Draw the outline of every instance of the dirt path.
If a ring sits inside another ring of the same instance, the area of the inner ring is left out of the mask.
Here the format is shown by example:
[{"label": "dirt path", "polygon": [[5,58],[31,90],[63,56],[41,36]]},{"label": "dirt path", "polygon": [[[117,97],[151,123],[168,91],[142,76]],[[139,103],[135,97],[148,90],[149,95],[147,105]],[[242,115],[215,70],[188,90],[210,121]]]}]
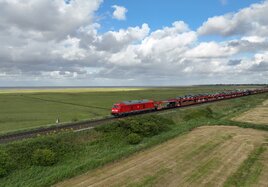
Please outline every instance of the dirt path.
[{"label": "dirt path", "polygon": [[257,124],[263,124],[268,125],[268,100],[267,100],[263,102],[263,104],[244,113],[237,117],[236,117],[232,119],[236,121],[247,122]]},{"label": "dirt path", "polygon": [[[236,127],[217,126],[209,127],[205,126],[196,129],[185,135],[181,136],[142,152],[136,154],[118,162],[107,165],[101,168],[63,182],[56,185],[57,186],[146,186],[221,186],[225,181],[240,165],[247,157],[252,150],[267,140],[268,133],[250,129],[244,129]],[[262,185],[268,185],[267,176],[267,161],[268,153],[263,155],[266,165],[260,177],[259,183]]]}]

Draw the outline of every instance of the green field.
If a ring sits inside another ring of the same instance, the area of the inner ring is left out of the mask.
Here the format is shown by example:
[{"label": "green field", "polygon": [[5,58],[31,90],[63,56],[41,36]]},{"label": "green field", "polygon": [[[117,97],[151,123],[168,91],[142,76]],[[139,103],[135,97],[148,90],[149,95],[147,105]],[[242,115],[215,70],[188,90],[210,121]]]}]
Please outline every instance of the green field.
[{"label": "green field", "polygon": [[6,133],[8,132],[49,125],[50,124],[55,124],[56,119],[59,118],[61,122],[66,122],[97,118],[109,115],[113,103],[126,100],[143,99],[165,99],[187,94],[212,92],[227,89],[234,89],[238,88],[243,89],[249,87],[221,86],[193,86],[191,87],[152,88],[88,88],[66,89],[48,89],[16,90],[12,89],[4,90],[0,90],[0,134]]},{"label": "green field", "polygon": [[[268,94],[256,95],[229,100],[189,108],[185,108],[178,110],[166,111],[157,115],[151,116],[149,121],[144,118],[151,115],[149,114],[142,117],[137,117],[132,121],[126,119],[125,125],[119,124],[115,122],[101,126],[92,130],[76,132],[68,132],[46,136],[42,136],[32,139],[0,145],[0,155],[7,155],[0,160],[0,163],[7,163],[8,173],[0,178],[0,186],[49,186],[63,180],[101,167],[116,160],[119,160],[139,151],[144,150],[183,134],[187,134],[197,127],[212,125],[225,125],[259,129],[264,133],[268,131],[268,126],[264,125],[258,125],[251,123],[236,122],[231,119],[245,111],[252,108],[268,99]],[[238,137],[242,138],[241,142],[250,149],[246,153],[241,152],[242,157],[246,159],[233,175],[228,174],[229,178],[225,185],[232,185],[234,180],[242,184],[245,175],[240,173],[241,169],[246,171],[246,176],[250,179],[249,183],[255,183],[257,177],[255,172],[251,172],[251,168],[258,170],[258,168],[265,168],[264,163],[255,159],[255,155],[262,158],[261,152],[254,153],[247,159],[248,154],[252,148],[250,141],[244,141],[242,136],[238,132]],[[199,141],[189,141],[197,145],[195,150],[192,146],[186,147],[189,152],[185,152],[188,163],[192,163],[194,158],[199,155],[217,155],[214,151],[218,146],[218,140],[228,141],[234,135],[231,130],[227,136],[223,136],[224,139],[215,136],[215,145],[208,136],[208,141],[199,144]],[[56,156],[57,162],[51,166],[42,166],[34,164],[33,159],[34,152],[40,149],[48,149],[53,151]],[[206,166],[206,160],[202,160],[199,171],[206,171],[203,176],[198,173],[191,175],[187,175],[190,181],[198,181],[202,179],[212,170],[218,166],[216,161],[216,165],[208,165],[208,168],[202,165]],[[135,145],[129,144],[126,137],[134,131],[142,137],[141,143]],[[150,130],[154,119],[157,119],[159,125],[166,125],[165,129],[153,134],[144,133],[144,131],[155,132]],[[204,139],[204,134],[200,132],[200,141]],[[259,179],[261,179],[262,172],[258,172]],[[155,180],[144,181],[150,184]],[[233,143],[239,147],[242,143]],[[142,124],[138,125],[139,121],[143,121]],[[165,89],[163,95],[167,94]],[[223,145],[230,145],[228,142]],[[255,134],[254,138],[259,138]],[[199,150],[203,150],[198,155]],[[228,163],[226,167],[230,168]],[[128,125],[132,125],[131,129]],[[237,158],[241,157],[233,155]],[[234,138],[235,142],[238,139]]]}]

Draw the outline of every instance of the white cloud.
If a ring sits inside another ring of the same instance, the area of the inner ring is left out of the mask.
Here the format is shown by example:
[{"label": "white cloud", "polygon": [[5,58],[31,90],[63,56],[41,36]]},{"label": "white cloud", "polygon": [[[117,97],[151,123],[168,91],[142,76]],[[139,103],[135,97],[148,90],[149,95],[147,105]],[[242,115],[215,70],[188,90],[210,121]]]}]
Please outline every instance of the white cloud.
[{"label": "white cloud", "polygon": [[226,44],[219,44],[215,42],[202,42],[197,46],[189,50],[185,53],[185,56],[189,58],[223,58],[228,57],[238,52],[238,49],[234,47],[225,45]]},{"label": "white cloud", "polygon": [[61,42],[56,46],[54,50],[52,50],[52,54],[58,55],[64,59],[72,61],[73,60],[78,60],[83,59],[87,56],[87,52],[86,50],[79,47],[79,45],[80,39],[68,36],[69,37],[65,40]]},{"label": "white cloud", "polygon": [[245,35],[249,35],[268,36],[268,19],[266,19],[268,16],[268,0],[258,4],[253,4],[249,7],[240,10],[236,13],[232,13],[226,14],[222,16],[217,16],[210,18],[197,30],[200,35],[210,35],[212,34],[226,36],[240,35],[241,36]]},{"label": "white cloud", "polygon": [[72,0],[68,5],[62,0],[55,0],[51,1],[43,0],[26,0],[22,1],[18,0],[0,0],[0,30],[6,30],[9,32],[16,29],[23,37],[27,37],[31,36],[40,39],[50,40],[57,39],[62,39],[71,33],[75,32],[77,28],[83,25],[89,24],[93,21],[94,13],[98,8],[102,0],[92,0],[88,1],[80,0]]},{"label": "white cloud", "polygon": [[266,41],[266,38],[265,37],[253,36],[249,36],[245,37],[242,37],[241,40],[243,40],[253,43],[262,43]]},{"label": "white cloud", "polygon": [[126,14],[128,10],[124,7],[122,6],[114,5],[111,7],[115,9],[113,13],[113,17],[116,19],[121,20],[125,20],[126,18]]},{"label": "white cloud", "polygon": [[[96,23],[95,14],[102,0],[93,0],[89,1],[79,0],[71,0],[69,4],[65,4],[62,0],[47,1],[43,0],[38,1],[30,0],[21,1],[17,0],[0,0],[0,85],[7,85],[45,85],[126,85],[154,85],[228,83],[257,83],[266,81],[268,77],[268,35],[265,29],[267,25],[266,14],[266,2],[250,6],[235,13],[210,18],[198,31],[192,30],[184,21],[176,21],[170,25],[157,30],[151,30],[150,25],[145,23],[141,25],[132,27],[99,33],[101,25]],[[200,34],[219,34],[224,36],[241,35],[231,39],[227,38],[223,41],[199,41]]]},{"label": "white cloud", "polygon": [[120,51],[120,50],[133,42],[139,42],[145,38],[149,33],[150,29],[148,25],[149,24],[144,24],[140,27],[130,27],[125,30],[123,29],[118,30],[120,31],[109,31],[105,33],[102,35],[97,36],[93,44],[98,50],[116,52]]}]

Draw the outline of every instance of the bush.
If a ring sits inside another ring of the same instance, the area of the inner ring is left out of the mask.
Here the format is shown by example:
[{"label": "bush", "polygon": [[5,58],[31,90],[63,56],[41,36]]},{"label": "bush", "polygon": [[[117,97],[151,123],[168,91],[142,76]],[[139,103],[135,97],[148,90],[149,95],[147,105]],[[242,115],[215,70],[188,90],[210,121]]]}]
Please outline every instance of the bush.
[{"label": "bush", "polygon": [[74,139],[75,135],[76,134],[65,133],[60,134],[47,136],[42,136],[31,139],[21,140],[23,141],[14,142],[10,143],[6,148],[12,159],[18,168],[23,168],[33,164],[32,161],[32,157],[34,152],[38,149],[48,149],[55,153],[56,154],[58,158],[62,158],[65,155],[75,150],[75,149],[79,149],[79,145],[75,145]]},{"label": "bush", "polygon": [[96,131],[108,133],[106,132],[113,132],[117,131],[119,126],[123,123],[124,123],[124,120],[120,120],[116,121],[106,124],[98,126],[97,126],[94,128]]},{"label": "bush", "polygon": [[38,149],[34,151],[32,157],[32,162],[34,165],[45,166],[50,166],[56,163],[57,162],[57,158],[55,153],[52,150],[48,149]]},{"label": "bush", "polygon": [[3,177],[7,175],[11,169],[12,165],[10,157],[5,151],[1,150],[0,151],[0,177]]},{"label": "bush", "polygon": [[207,108],[197,109],[193,109],[187,112],[187,114],[182,118],[186,121],[189,121],[190,120],[204,118],[209,119],[210,117],[210,119],[214,118],[213,110],[209,107],[205,107]]},{"label": "bush", "polygon": [[174,124],[174,122],[160,116],[154,115],[150,115],[152,116],[147,116],[137,119],[139,118],[136,118],[130,121],[129,127],[132,132],[145,136],[151,136],[156,135],[167,129],[169,125]]},{"label": "bush", "polygon": [[162,117],[158,115],[147,115],[149,116],[135,117],[130,118],[126,119],[123,119],[107,124],[96,127],[95,130],[106,133],[110,133],[115,132],[122,134],[127,134],[134,133],[138,134],[142,136],[152,136],[160,133],[168,129],[170,124],[171,125],[175,123],[173,121]]},{"label": "bush", "polygon": [[127,138],[127,142],[130,144],[137,144],[141,142],[142,141],[142,137],[139,135],[135,133],[132,133],[128,135]]}]

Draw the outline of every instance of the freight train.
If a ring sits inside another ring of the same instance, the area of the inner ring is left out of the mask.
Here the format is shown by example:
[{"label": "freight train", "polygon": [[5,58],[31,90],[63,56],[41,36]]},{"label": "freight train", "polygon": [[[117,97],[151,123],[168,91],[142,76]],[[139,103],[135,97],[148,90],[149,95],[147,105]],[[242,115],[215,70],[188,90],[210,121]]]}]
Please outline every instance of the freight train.
[{"label": "freight train", "polygon": [[260,88],[262,89],[242,90],[238,90],[219,92],[220,93],[207,94],[187,95],[170,99],[157,101],[147,99],[141,100],[136,100],[120,102],[113,105],[111,113],[114,116],[125,116],[127,115],[141,113],[153,111],[174,108],[191,105],[209,102],[227,99],[245,96],[255,94],[268,92],[268,88]]}]

